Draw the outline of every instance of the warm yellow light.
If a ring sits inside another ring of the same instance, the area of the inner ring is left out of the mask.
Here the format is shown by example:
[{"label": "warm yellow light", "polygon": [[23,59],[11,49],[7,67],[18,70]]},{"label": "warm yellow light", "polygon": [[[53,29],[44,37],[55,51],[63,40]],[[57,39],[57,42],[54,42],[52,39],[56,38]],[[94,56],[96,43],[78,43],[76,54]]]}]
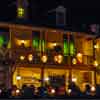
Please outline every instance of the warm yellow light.
[{"label": "warm yellow light", "polygon": [[58,43],[54,43],[50,42],[51,43],[48,43],[47,47],[53,49],[56,45],[57,47]]},{"label": "warm yellow light", "polygon": [[78,53],[77,56],[78,61],[81,63],[82,63],[82,55],[83,57],[82,53]]},{"label": "warm yellow light", "polygon": [[94,47],[96,49],[100,48],[99,47],[99,44],[95,44]]},{"label": "warm yellow light", "polygon": [[53,46],[57,46],[57,43],[53,43]]},{"label": "warm yellow light", "polygon": [[71,93],[73,91],[70,89],[68,89],[68,93]]},{"label": "warm yellow light", "polygon": [[59,54],[60,55],[54,56],[54,61],[60,64],[63,60],[63,56]]},{"label": "warm yellow light", "polygon": [[53,89],[52,88],[51,93],[55,93],[55,89]]},{"label": "warm yellow light", "polygon": [[98,65],[98,63],[95,59],[94,64],[94,66],[97,67]]},{"label": "warm yellow light", "polygon": [[95,86],[92,86],[91,88],[91,92],[92,90],[93,92],[96,90]]},{"label": "warm yellow light", "polygon": [[20,56],[20,60],[22,60],[22,62],[25,58],[25,56]]},{"label": "warm yellow light", "polygon": [[17,80],[21,80],[21,76],[17,76],[16,78]]},{"label": "warm yellow light", "polygon": [[49,78],[47,77],[43,80],[48,81],[49,81]]},{"label": "warm yellow light", "polygon": [[18,89],[17,88],[16,93],[20,93],[20,90]]},{"label": "warm yellow light", "polygon": [[72,77],[72,82],[76,82],[77,80],[78,79],[74,77],[73,79]]},{"label": "warm yellow light", "polygon": [[44,55],[41,57],[42,62],[45,63],[46,63],[48,58],[46,57],[48,56]]},{"label": "warm yellow light", "polygon": [[18,16],[21,17],[24,15],[24,9],[20,7],[18,9]]},{"label": "warm yellow light", "polygon": [[83,54],[79,53],[78,52],[77,57],[82,57],[82,55]]},{"label": "warm yellow light", "polygon": [[28,60],[31,61],[33,60],[33,55],[31,54],[28,55]]},{"label": "warm yellow light", "polygon": [[25,40],[21,40],[21,43],[24,44],[25,44]]},{"label": "warm yellow light", "polygon": [[16,38],[15,37],[15,41],[16,45],[21,46],[22,46],[23,43],[25,47],[29,47],[31,45],[31,41],[29,40],[20,40]]},{"label": "warm yellow light", "polygon": [[77,64],[77,62],[76,58],[73,58],[72,60],[72,64]]}]

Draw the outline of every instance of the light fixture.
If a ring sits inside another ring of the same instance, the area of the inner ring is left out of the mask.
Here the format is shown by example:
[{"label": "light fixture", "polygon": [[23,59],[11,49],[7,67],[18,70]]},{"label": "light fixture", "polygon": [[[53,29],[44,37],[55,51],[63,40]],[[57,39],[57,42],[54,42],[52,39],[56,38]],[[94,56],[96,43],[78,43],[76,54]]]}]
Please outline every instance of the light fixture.
[{"label": "light fixture", "polygon": [[82,53],[77,53],[77,57],[76,55],[78,61],[80,62],[78,63],[82,63],[82,57],[83,57]]},{"label": "light fixture", "polygon": [[31,62],[33,59],[33,55],[31,54],[28,55],[28,60]]},{"label": "light fixture", "polygon": [[98,63],[95,59],[94,64],[94,66],[97,67],[98,65]]},{"label": "light fixture", "polygon": [[16,78],[16,80],[21,80],[21,76],[18,75]]},{"label": "light fixture", "polygon": [[23,61],[25,58],[25,56],[20,56],[20,60]]},{"label": "light fixture", "polygon": [[20,90],[18,89],[17,88],[16,93],[20,93]]},{"label": "light fixture", "polygon": [[62,64],[63,58],[63,57],[60,53],[59,55],[54,56],[54,61],[60,64],[61,62]]},{"label": "light fixture", "polygon": [[76,82],[77,80],[77,78],[73,77],[72,80],[72,82]]},{"label": "light fixture", "polygon": [[70,89],[68,89],[68,93],[71,93],[73,91]]},{"label": "light fixture", "polygon": [[47,77],[43,79],[46,81],[49,81],[49,78]]},{"label": "light fixture", "polygon": [[95,49],[98,49],[99,47],[98,43],[97,45],[96,43],[94,46]]},{"label": "light fixture", "polygon": [[92,93],[93,92],[96,90],[95,86],[92,86],[91,89]]},{"label": "light fixture", "polygon": [[44,55],[41,57],[42,62],[45,63],[46,63],[48,58],[46,57],[48,56]]},{"label": "light fixture", "polygon": [[51,93],[55,93],[55,89],[51,89]]},{"label": "light fixture", "polygon": [[73,58],[72,60],[72,64],[77,64],[77,62],[76,58]]}]

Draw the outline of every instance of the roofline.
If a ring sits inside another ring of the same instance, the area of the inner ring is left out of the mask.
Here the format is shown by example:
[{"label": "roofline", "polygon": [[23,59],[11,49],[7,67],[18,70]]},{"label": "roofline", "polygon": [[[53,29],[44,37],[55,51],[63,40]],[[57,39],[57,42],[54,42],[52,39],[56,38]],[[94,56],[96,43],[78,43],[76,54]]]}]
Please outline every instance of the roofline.
[{"label": "roofline", "polygon": [[1,22],[0,23],[0,27],[11,28],[15,28],[17,25],[17,29],[18,28],[22,27],[20,28],[28,30],[27,29],[38,31],[36,30],[42,31],[43,30],[47,30],[48,28],[48,31],[54,31],[54,32],[58,31],[61,32],[59,31],[64,32],[74,32],[81,33],[81,35],[86,35],[92,38],[96,38],[97,36],[98,35],[86,34],[88,32],[84,32],[72,31],[64,29],[53,28],[47,27],[42,27],[44,26],[40,27],[41,26],[38,27],[30,25],[17,24],[13,23]]}]

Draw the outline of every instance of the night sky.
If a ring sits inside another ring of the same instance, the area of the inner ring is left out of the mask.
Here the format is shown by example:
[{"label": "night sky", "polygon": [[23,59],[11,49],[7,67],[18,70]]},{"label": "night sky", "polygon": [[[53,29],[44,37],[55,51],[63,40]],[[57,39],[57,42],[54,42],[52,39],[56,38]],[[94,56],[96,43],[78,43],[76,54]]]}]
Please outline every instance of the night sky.
[{"label": "night sky", "polygon": [[[65,8],[67,8],[67,23],[72,24],[81,24],[96,23],[100,23],[100,6],[99,2],[93,2],[90,0],[85,0],[87,1],[83,0],[29,0],[29,8],[28,6],[29,12],[29,19],[34,21],[34,19],[39,18],[37,19],[42,20],[43,16],[46,15],[47,15],[47,11],[57,7],[59,5],[64,5]],[[15,0],[0,0],[1,1],[0,4],[0,20],[14,20],[16,17],[16,7],[15,5],[9,6],[12,2],[13,1],[17,1]]]}]

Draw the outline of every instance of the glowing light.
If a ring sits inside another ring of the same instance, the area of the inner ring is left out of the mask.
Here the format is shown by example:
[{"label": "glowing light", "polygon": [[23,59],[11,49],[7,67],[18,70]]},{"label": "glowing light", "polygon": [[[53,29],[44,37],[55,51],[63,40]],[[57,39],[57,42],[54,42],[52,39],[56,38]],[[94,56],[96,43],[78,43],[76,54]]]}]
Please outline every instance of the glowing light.
[{"label": "glowing light", "polygon": [[18,89],[17,88],[16,93],[20,93],[20,90]]},{"label": "glowing light", "polygon": [[55,93],[55,89],[53,89],[52,88],[51,93]]},{"label": "glowing light", "polygon": [[92,86],[91,89],[91,91],[95,91],[96,90],[95,86]]},{"label": "glowing light", "polygon": [[82,54],[80,53],[77,54],[78,57],[82,57]]},{"label": "glowing light", "polygon": [[48,77],[43,80],[48,81],[49,81],[49,78]]},{"label": "glowing light", "polygon": [[60,64],[63,60],[63,56],[59,54],[60,55],[54,56],[54,61]]},{"label": "glowing light", "polygon": [[76,58],[73,58],[72,60],[72,64],[77,64],[77,62]]},{"label": "glowing light", "polygon": [[28,55],[28,60],[31,61],[33,60],[33,55],[31,54]]},{"label": "glowing light", "polygon": [[57,43],[53,43],[53,46],[57,46]]},{"label": "glowing light", "polygon": [[22,60],[22,62],[25,58],[25,56],[20,56],[20,60]]},{"label": "glowing light", "polygon": [[98,65],[98,63],[95,59],[94,64],[94,66],[97,67]]},{"label": "glowing light", "polygon": [[18,17],[23,17],[24,13],[24,9],[20,7],[18,9]]},{"label": "glowing light", "polygon": [[81,63],[82,63],[82,56],[84,56],[80,53],[78,53],[77,56],[78,61]]},{"label": "glowing light", "polygon": [[16,78],[17,80],[21,80],[21,76],[17,76]]},{"label": "glowing light", "polygon": [[68,89],[68,93],[71,93],[73,91],[70,89]]},{"label": "glowing light", "polygon": [[25,40],[21,40],[21,43],[25,44]]},{"label": "glowing light", "polygon": [[72,77],[72,82],[76,82],[77,80],[78,79],[74,77],[73,79]]},{"label": "glowing light", "polygon": [[95,49],[98,49],[99,47],[98,43],[97,45],[96,43],[94,46]]},{"label": "glowing light", "polygon": [[48,58],[47,57],[46,55],[43,55],[41,59],[43,63],[46,63]]}]

